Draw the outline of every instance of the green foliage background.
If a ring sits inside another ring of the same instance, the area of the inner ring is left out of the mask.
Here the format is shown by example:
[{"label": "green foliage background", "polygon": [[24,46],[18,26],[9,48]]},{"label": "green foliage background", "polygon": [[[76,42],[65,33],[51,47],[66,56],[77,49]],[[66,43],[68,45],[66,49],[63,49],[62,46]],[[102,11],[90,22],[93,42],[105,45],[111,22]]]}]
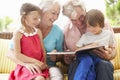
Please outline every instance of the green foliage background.
[{"label": "green foliage background", "polygon": [[105,0],[106,6],[106,15],[110,21],[111,25],[115,27],[115,26],[119,27],[118,26],[120,27],[120,0]]},{"label": "green foliage background", "polygon": [[2,18],[0,18],[0,31],[7,30],[8,29],[8,25],[13,22],[13,19],[9,18],[11,17],[6,16]]}]

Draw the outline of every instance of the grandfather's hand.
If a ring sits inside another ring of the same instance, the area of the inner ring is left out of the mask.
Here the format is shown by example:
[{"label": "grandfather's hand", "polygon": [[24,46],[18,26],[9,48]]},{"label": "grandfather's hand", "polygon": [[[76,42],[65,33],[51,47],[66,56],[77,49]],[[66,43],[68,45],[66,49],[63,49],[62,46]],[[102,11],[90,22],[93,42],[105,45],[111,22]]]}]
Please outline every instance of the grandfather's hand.
[{"label": "grandfather's hand", "polygon": [[112,55],[112,49],[107,47],[103,48],[100,48],[92,50],[92,52],[96,54],[100,57],[106,60],[111,60],[112,58],[113,53]]}]

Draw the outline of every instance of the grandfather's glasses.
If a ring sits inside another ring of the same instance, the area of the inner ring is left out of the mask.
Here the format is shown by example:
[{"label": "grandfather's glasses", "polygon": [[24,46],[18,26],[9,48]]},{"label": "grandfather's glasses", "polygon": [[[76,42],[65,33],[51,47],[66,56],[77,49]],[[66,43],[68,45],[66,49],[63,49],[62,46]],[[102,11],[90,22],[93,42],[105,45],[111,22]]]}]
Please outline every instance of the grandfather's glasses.
[{"label": "grandfather's glasses", "polygon": [[76,19],[71,19],[72,22],[76,22],[79,21],[81,21],[79,22],[84,21],[85,17],[86,16],[82,15],[78,18],[76,16]]}]

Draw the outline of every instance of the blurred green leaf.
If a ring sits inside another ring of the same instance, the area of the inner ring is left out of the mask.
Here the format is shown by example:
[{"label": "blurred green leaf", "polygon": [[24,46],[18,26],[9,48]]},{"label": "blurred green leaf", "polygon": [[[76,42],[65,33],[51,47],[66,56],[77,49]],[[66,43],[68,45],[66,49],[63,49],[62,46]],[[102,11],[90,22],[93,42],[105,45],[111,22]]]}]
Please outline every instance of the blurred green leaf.
[{"label": "blurred green leaf", "polygon": [[2,18],[0,18],[0,31],[7,30],[7,26],[14,21],[12,20],[14,19],[9,18],[11,17],[6,16]]},{"label": "blurred green leaf", "polygon": [[112,26],[120,26],[120,0],[105,0],[106,6],[106,14],[108,18],[109,19]]}]

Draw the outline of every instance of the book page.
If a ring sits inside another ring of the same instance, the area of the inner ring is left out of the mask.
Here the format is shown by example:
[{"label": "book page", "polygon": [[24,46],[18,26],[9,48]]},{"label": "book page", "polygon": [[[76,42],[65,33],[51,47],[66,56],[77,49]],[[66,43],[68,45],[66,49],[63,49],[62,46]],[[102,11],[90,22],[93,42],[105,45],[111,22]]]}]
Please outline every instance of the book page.
[{"label": "book page", "polygon": [[76,51],[80,51],[89,50],[100,48],[104,48],[104,46],[100,45],[86,45],[88,46],[84,46],[77,49]]}]

